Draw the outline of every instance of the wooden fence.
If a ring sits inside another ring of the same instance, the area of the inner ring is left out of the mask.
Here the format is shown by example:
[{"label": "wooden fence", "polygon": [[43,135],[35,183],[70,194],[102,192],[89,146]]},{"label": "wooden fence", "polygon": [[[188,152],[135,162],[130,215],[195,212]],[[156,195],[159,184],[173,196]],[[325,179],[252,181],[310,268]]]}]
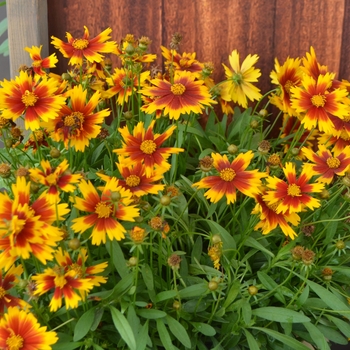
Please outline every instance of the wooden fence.
[{"label": "wooden fence", "polygon": [[[131,33],[137,37],[148,36],[152,41],[150,51],[158,54],[158,65],[162,64],[160,45],[168,46],[173,33],[178,32],[182,33],[184,38],[180,47],[180,52],[196,52],[200,62],[213,61],[215,68],[214,76],[217,81],[225,77],[221,63],[228,64],[228,57],[234,48],[239,51],[243,59],[249,53],[261,56],[257,65],[263,73],[258,86],[265,92],[271,87],[269,75],[274,66],[275,56],[282,62],[288,57],[301,57],[313,46],[320,62],[327,65],[331,71],[337,72],[339,78],[350,79],[350,64],[348,63],[350,54],[350,0],[108,0],[9,0],[7,7],[22,5],[21,18],[16,18],[9,31],[12,37],[13,49],[10,53],[19,58],[19,52],[25,46],[38,45],[46,21],[48,38],[52,35],[64,39],[67,31],[74,36],[81,36],[85,24],[93,37],[109,26],[113,29],[112,38],[119,42],[126,34]],[[60,60],[56,72],[64,72],[67,68],[61,54],[57,53]],[[8,12],[10,24],[12,19],[11,8]],[[46,45],[50,40],[44,38],[41,44]],[[47,17],[41,8],[47,8]],[[48,51],[55,52],[51,44]],[[37,33],[33,37],[29,36],[31,32]],[[15,42],[21,37],[20,43]]]}]

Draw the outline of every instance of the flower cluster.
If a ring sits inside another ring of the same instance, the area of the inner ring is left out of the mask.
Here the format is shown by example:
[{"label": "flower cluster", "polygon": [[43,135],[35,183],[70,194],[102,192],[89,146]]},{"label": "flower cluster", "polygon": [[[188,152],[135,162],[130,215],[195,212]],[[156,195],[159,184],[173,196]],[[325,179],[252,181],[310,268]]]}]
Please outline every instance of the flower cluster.
[{"label": "flower cluster", "polygon": [[264,96],[256,85],[260,76],[257,53],[240,60],[238,50],[233,50],[223,65],[224,80],[216,83],[212,77],[214,63],[198,61],[195,53],[180,53],[181,34],[175,34],[169,48],[161,46],[164,68],[155,67],[156,55],[148,52],[152,40],[128,34],[119,43],[112,40],[110,27],[92,39],[86,26],[82,36],[75,38],[68,32],[65,41],[53,36],[51,44],[68,60],[69,70],[60,76],[49,71],[59,62],[56,53],[43,59],[40,47],[25,48],[32,60],[32,66],[22,68],[13,80],[0,82],[0,133],[3,144],[0,153],[0,349],[51,349],[57,341],[59,347],[151,349],[157,347],[199,349],[210,347],[227,349],[238,344],[242,349],[281,348],[285,345],[304,350],[304,342],[327,349],[327,339],[341,343],[350,337],[349,319],[350,305],[349,261],[350,141],[350,81],[335,79],[336,75],[318,62],[313,47],[301,58],[289,58],[281,65],[276,58],[271,78],[275,88]]}]

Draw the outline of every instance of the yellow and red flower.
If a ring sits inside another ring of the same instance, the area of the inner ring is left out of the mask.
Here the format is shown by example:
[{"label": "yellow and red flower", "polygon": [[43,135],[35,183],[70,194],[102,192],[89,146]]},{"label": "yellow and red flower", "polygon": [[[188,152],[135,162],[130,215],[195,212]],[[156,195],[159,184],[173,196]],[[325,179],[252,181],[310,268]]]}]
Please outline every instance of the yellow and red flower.
[{"label": "yellow and red flower", "polygon": [[265,191],[263,191],[262,194],[255,196],[256,201],[256,205],[252,212],[252,214],[258,215],[260,219],[259,223],[254,227],[254,230],[262,229],[262,234],[266,235],[278,227],[279,227],[286,236],[294,239],[297,235],[289,224],[289,223],[294,226],[298,226],[300,222],[300,218],[298,214],[287,211],[286,213],[277,213],[276,209],[278,205],[278,202],[271,205],[267,203],[264,199]]},{"label": "yellow and red flower", "polygon": [[32,64],[32,68],[35,73],[41,76],[47,75],[45,74],[48,73],[44,70],[47,69],[56,67],[56,62],[57,64],[58,60],[55,53],[45,58],[41,58],[41,54],[42,44],[40,47],[34,46],[31,47],[33,48],[26,47],[25,50],[26,51],[30,54],[31,59],[33,60]]},{"label": "yellow and red flower", "polygon": [[170,169],[170,164],[167,163],[167,158],[172,154],[176,154],[185,151],[181,148],[167,147],[160,147],[172,134],[176,127],[174,124],[162,134],[154,134],[153,131],[155,120],[153,120],[146,130],[144,127],[144,123],[140,122],[134,127],[132,136],[130,133],[127,126],[119,129],[124,141],[122,149],[116,149],[112,152],[128,157],[125,161],[126,165],[142,162],[144,163],[146,170],[146,177],[151,177],[156,166],[162,169],[160,171],[164,172]]},{"label": "yellow and red flower", "polygon": [[222,88],[221,99],[228,101],[232,101],[240,105],[245,108],[248,106],[248,99],[252,101],[259,100],[262,96],[259,89],[251,83],[257,82],[259,77],[261,76],[260,69],[253,68],[260,56],[256,55],[249,55],[243,61],[241,66],[239,62],[239,53],[235,49],[229,57],[229,60],[232,70],[224,64],[223,64],[227,81],[222,84]]},{"label": "yellow and red flower", "polygon": [[84,151],[89,144],[90,140],[96,138],[101,129],[101,125],[106,117],[109,116],[110,112],[107,108],[97,112],[95,110],[100,100],[101,93],[97,91],[93,94],[88,102],[86,102],[87,90],[83,90],[83,86],[79,85],[73,88],[70,92],[70,103],[71,107],[68,105],[63,106],[59,112],[59,116],[52,120],[51,120],[45,125],[52,135],[55,141],[63,141],[66,148],[73,147],[78,151]]},{"label": "yellow and red flower", "polygon": [[36,168],[30,169],[30,175],[32,181],[38,182],[48,187],[47,193],[48,199],[50,203],[54,203],[59,202],[59,190],[66,192],[73,192],[75,188],[74,184],[78,183],[83,176],[80,174],[72,174],[69,170],[69,165],[67,160],[65,159],[56,167],[52,167],[48,160],[42,160],[41,163],[42,170]]},{"label": "yellow and red flower", "polygon": [[17,350],[32,350],[36,349],[51,350],[51,345],[55,344],[58,340],[57,334],[53,331],[46,331],[47,327],[41,327],[34,315],[26,312],[15,307],[10,307],[4,317],[0,319],[0,349]]},{"label": "yellow and red flower", "polygon": [[13,265],[7,272],[4,278],[0,269],[0,316],[2,316],[4,312],[5,308],[13,307],[17,306],[23,309],[32,307],[28,303],[21,299],[10,294],[10,290],[19,282],[19,277],[23,272],[22,264],[17,266]]},{"label": "yellow and red flower", "polygon": [[62,238],[62,231],[51,224],[63,219],[63,215],[67,214],[69,211],[67,204],[62,204],[54,205],[49,202],[45,191],[32,204],[30,201],[30,182],[27,183],[25,177],[17,177],[16,184],[11,185],[14,198],[12,201],[7,193],[0,193],[0,268],[9,269],[18,258],[29,259],[32,254],[45,265],[47,261],[52,260],[54,249]]},{"label": "yellow and red flower", "polygon": [[333,115],[342,119],[349,114],[347,106],[343,102],[344,99],[348,94],[347,90],[343,89],[337,89],[330,91],[334,74],[327,73],[324,75],[319,75],[317,80],[309,76],[304,76],[301,87],[291,87],[291,105],[300,115],[301,122],[306,129],[310,130],[314,128],[318,125],[318,129],[327,133],[331,133],[334,126],[329,116],[329,114]]},{"label": "yellow and red flower", "polygon": [[109,98],[117,94],[118,94],[117,99],[118,104],[121,105],[128,102],[129,98],[132,94],[136,92],[136,88],[140,85],[141,87],[149,77],[150,73],[149,71],[142,72],[139,76],[135,75],[133,72],[125,70],[124,68],[115,68],[113,75],[106,80],[107,83],[111,88],[102,93],[103,98]]},{"label": "yellow and red flower", "polygon": [[303,65],[301,69],[307,76],[311,77],[316,80],[318,79],[319,75],[325,75],[328,71],[328,70],[327,66],[321,65],[317,60],[316,54],[314,49],[311,45],[310,50],[310,54],[308,51],[305,56],[302,60],[303,61]]},{"label": "yellow and red flower", "polygon": [[68,42],[64,42],[58,38],[52,36],[51,38],[53,39],[51,43],[62,53],[65,58],[70,58],[69,63],[71,65],[77,65],[82,66],[84,58],[90,62],[101,62],[105,57],[99,53],[112,53],[116,49],[117,45],[114,41],[107,41],[111,38],[110,34],[113,30],[110,28],[108,28],[101,33],[95,37],[90,39],[90,35],[87,27],[84,25],[84,32],[83,37],[79,38],[75,38],[67,31],[66,36]]},{"label": "yellow and red flower", "polygon": [[350,146],[345,147],[342,151],[335,154],[330,151],[324,145],[320,144],[318,146],[318,152],[316,153],[306,147],[302,148],[302,151],[308,159],[314,163],[310,165],[313,172],[318,176],[317,181],[328,184],[330,184],[335,176],[345,176],[345,174],[350,168]]},{"label": "yellow and red flower", "polygon": [[139,92],[154,99],[152,102],[145,106],[144,111],[150,115],[158,110],[162,109],[164,115],[169,115],[169,118],[177,120],[181,114],[189,114],[192,112],[198,114],[202,113],[204,106],[209,106],[216,103],[211,97],[208,89],[204,84],[204,80],[196,80],[196,76],[194,74],[187,71],[175,71],[173,79],[173,82],[163,79],[153,79],[149,82],[154,86],[145,87]]},{"label": "yellow and red flower", "polygon": [[282,213],[292,213],[301,212],[305,206],[312,210],[319,207],[321,205],[319,200],[312,197],[310,194],[321,192],[324,188],[324,184],[313,184],[309,182],[314,174],[309,167],[303,167],[302,171],[299,177],[297,178],[296,173],[295,164],[288,162],[283,169],[287,182],[274,176],[274,177],[267,177],[267,187],[271,189],[263,196],[263,200],[270,206],[274,206],[277,202],[277,206],[275,210],[277,214]]},{"label": "yellow and red flower", "polygon": [[55,95],[58,87],[57,82],[53,79],[42,77],[40,81],[25,72],[21,71],[19,75],[14,80],[8,81],[6,79],[1,83],[2,89],[0,96],[0,108],[2,111],[2,117],[10,119],[14,121],[24,114],[25,128],[33,130],[39,129],[41,121],[47,122],[47,121],[56,117],[60,109],[65,103],[65,97]]},{"label": "yellow and red flower", "polygon": [[287,114],[296,116],[297,114],[295,110],[291,106],[290,95],[290,91],[291,87],[300,86],[303,74],[302,70],[300,68],[301,61],[299,58],[293,59],[288,57],[281,67],[277,59],[275,59],[275,70],[271,72],[270,76],[272,80],[272,83],[278,85],[280,90],[278,94],[273,94],[270,99],[273,104],[277,106],[280,110]]},{"label": "yellow and red flower", "polygon": [[241,192],[247,196],[252,197],[260,193],[261,178],[266,177],[265,173],[260,172],[256,169],[252,170],[246,170],[254,156],[253,151],[249,151],[244,154],[240,153],[231,163],[228,159],[226,155],[221,156],[219,153],[212,153],[213,165],[219,175],[207,176],[192,185],[200,189],[205,188],[209,188],[205,195],[211,202],[215,203],[225,196],[228,204],[236,202],[237,190]]},{"label": "yellow and red flower", "polygon": [[104,187],[101,196],[97,191],[91,182],[87,182],[83,180],[79,183],[79,188],[84,198],[75,197],[75,207],[80,210],[90,214],[77,218],[73,220],[72,229],[76,232],[84,232],[93,226],[91,236],[93,245],[99,245],[106,242],[106,234],[110,240],[120,240],[124,238],[126,230],[120,222],[121,220],[134,222],[135,217],[139,217],[139,209],[134,205],[130,205],[132,202],[132,195],[130,191],[126,190],[118,184],[117,178],[111,178]]}]

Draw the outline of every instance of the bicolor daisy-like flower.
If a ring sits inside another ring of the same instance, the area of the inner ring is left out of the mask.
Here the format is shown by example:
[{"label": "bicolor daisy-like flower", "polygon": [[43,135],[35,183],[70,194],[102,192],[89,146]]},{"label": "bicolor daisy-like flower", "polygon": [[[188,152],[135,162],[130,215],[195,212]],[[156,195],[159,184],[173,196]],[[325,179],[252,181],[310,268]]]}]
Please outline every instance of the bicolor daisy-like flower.
[{"label": "bicolor daisy-like flower", "polygon": [[47,193],[48,199],[50,203],[54,203],[59,202],[59,197],[60,191],[69,192],[73,192],[75,189],[75,184],[79,182],[82,177],[82,174],[72,174],[69,170],[69,165],[67,160],[65,159],[56,167],[52,167],[48,160],[41,160],[41,166],[43,170],[36,168],[30,169],[30,176],[32,181],[38,182],[48,187]]},{"label": "bicolor daisy-like flower", "polygon": [[55,259],[60,267],[64,268],[65,272],[72,270],[74,270],[79,278],[83,278],[90,279],[94,286],[100,286],[101,283],[106,283],[107,279],[106,277],[95,275],[103,272],[108,266],[108,262],[104,262],[96,265],[87,266],[87,261],[88,257],[87,253],[87,249],[81,248],[75,262],[67,251],[63,251],[62,248],[59,248],[55,255]]},{"label": "bicolor daisy-like flower", "polygon": [[149,97],[156,98],[143,109],[146,113],[151,114],[162,108],[164,115],[169,115],[169,119],[179,119],[181,114],[189,114],[192,112],[196,114],[200,114],[204,108],[204,106],[209,106],[216,103],[211,97],[208,89],[204,84],[204,80],[196,80],[196,76],[194,74],[187,71],[175,71],[172,83],[164,79],[155,78],[149,82],[154,86],[145,87],[139,92]]},{"label": "bicolor daisy-like flower", "polygon": [[116,49],[117,45],[114,41],[107,41],[111,38],[110,34],[113,30],[110,28],[108,28],[101,33],[95,37],[90,39],[90,35],[87,27],[84,25],[84,32],[83,37],[79,38],[74,38],[68,31],[66,35],[68,42],[64,42],[58,38],[52,36],[51,38],[53,39],[51,43],[62,53],[65,58],[70,58],[68,63],[71,65],[77,65],[82,66],[84,58],[90,62],[101,62],[105,57],[99,53],[112,53]]},{"label": "bicolor daisy-like flower", "polygon": [[132,136],[130,133],[127,126],[119,129],[124,141],[122,149],[116,149],[112,152],[128,157],[124,163],[128,165],[143,162],[145,166],[146,177],[151,177],[156,166],[162,169],[160,171],[164,172],[170,169],[170,164],[165,160],[172,154],[177,154],[184,151],[182,148],[168,147],[160,147],[172,134],[176,127],[174,124],[162,134],[154,134],[153,131],[155,120],[153,120],[146,130],[144,127],[144,123],[140,122],[134,127]]},{"label": "bicolor daisy-like flower", "polygon": [[100,195],[91,182],[81,181],[78,187],[84,198],[75,197],[75,207],[80,210],[89,213],[88,215],[79,217],[73,220],[72,229],[76,232],[84,232],[93,227],[91,235],[93,245],[99,245],[106,242],[106,234],[110,240],[120,240],[124,238],[126,230],[123,226],[120,221],[127,221],[135,222],[135,217],[139,217],[139,209],[134,205],[130,205],[132,202],[132,193],[119,185],[117,178],[111,178],[105,185]]},{"label": "bicolor daisy-like flower", "polygon": [[33,294],[40,296],[48,292],[53,289],[54,290],[52,298],[49,305],[51,312],[54,312],[61,308],[62,304],[62,298],[64,298],[66,309],[79,307],[79,301],[84,300],[85,296],[94,286],[90,279],[80,277],[74,268],[67,271],[62,267],[57,265],[52,268],[46,268],[43,272],[32,277],[32,280],[36,283],[36,288]]},{"label": "bicolor daisy-like flower", "polygon": [[324,188],[324,184],[313,184],[309,182],[314,174],[309,167],[303,167],[302,171],[299,177],[297,179],[295,164],[288,162],[283,169],[287,181],[285,181],[276,177],[267,177],[267,187],[271,189],[263,196],[263,200],[270,206],[274,206],[277,202],[277,206],[275,210],[277,214],[282,213],[292,213],[301,212],[305,206],[312,210],[319,207],[321,205],[319,200],[312,197],[310,194],[321,192]]},{"label": "bicolor daisy-like flower", "polygon": [[302,58],[303,66],[301,66],[301,70],[308,76],[313,78],[313,79],[317,80],[319,75],[325,75],[328,71],[328,70],[327,66],[322,65],[318,62],[314,48],[311,45],[310,50],[310,54],[308,51],[305,56],[305,57]]},{"label": "bicolor daisy-like flower", "polygon": [[262,229],[262,234],[266,235],[278,227],[279,227],[286,236],[294,239],[297,235],[290,225],[291,224],[294,226],[298,226],[300,222],[300,218],[298,214],[289,212],[283,213],[277,213],[276,210],[279,202],[271,205],[266,202],[263,197],[265,195],[265,191],[263,191],[262,194],[255,196],[256,201],[256,205],[252,212],[252,214],[258,215],[260,219],[259,223],[254,227],[254,230]]},{"label": "bicolor daisy-like flower", "polygon": [[333,146],[332,152],[336,155],[342,152],[345,147],[350,146],[350,134],[348,134],[344,129],[339,136],[335,136],[328,134],[322,134],[318,139],[318,144],[321,144],[327,146],[325,147],[329,147]]},{"label": "bicolor daisy-like flower", "polygon": [[66,147],[73,147],[78,151],[84,151],[89,144],[90,140],[96,138],[101,129],[101,125],[106,117],[109,116],[110,112],[107,108],[97,112],[95,110],[100,100],[101,93],[97,91],[93,94],[88,102],[86,102],[87,94],[87,90],[83,90],[83,86],[79,85],[73,88],[70,92],[70,104],[62,107],[59,113],[59,116],[45,125],[48,130],[52,132],[52,136],[55,141],[63,141]]},{"label": "bicolor daisy-like flower", "polygon": [[162,55],[166,60],[164,64],[167,70],[175,69],[176,70],[187,71],[192,73],[197,77],[195,78],[200,78],[202,70],[203,70],[204,64],[199,62],[196,58],[196,53],[189,53],[183,52],[185,53],[180,54],[175,50],[170,50],[162,45],[161,47]]},{"label": "bicolor daisy-like flower", "polygon": [[34,315],[25,311],[20,310],[16,307],[10,307],[4,317],[0,319],[0,349],[17,350],[32,350],[36,349],[51,350],[51,345],[55,344],[58,340],[57,334],[53,331],[46,331],[48,327],[41,327]]},{"label": "bicolor daisy-like flower", "polygon": [[29,149],[30,148],[32,148],[34,154],[39,148],[45,147],[49,147],[47,140],[49,138],[49,134],[47,130],[43,130],[39,129],[39,130],[34,131],[30,134],[28,139],[24,145],[23,150],[25,151]]},{"label": "bicolor daisy-like flower", "polygon": [[6,79],[1,83],[2,89],[0,96],[0,108],[2,111],[2,117],[10,119],[14,121],[18,118],[23,115],[25,122],[25,128],[33,130],[39,129],[41,120],[47,122],[47,121],[56,117],[60,109],[65,103],[65,97],[55,95],[58,86],[56,81],[50,78],[42,77],[40,81],[22,70],[14,80],[8,81]]},{"label": "bicolor daisy-like flower", "polygon": [[158,192],[163,190],[165,185],[158,183],[163,177],[163,173],[162,169],[155,169],[151,176],[149,177],[146,176],[146,169],[145,165],[140,162],[136,162],[132,165],[126,165],[121,162],[120,163],[116,163],[119,171],[122,178],[118,180],[119,185],[128,190],[134,195],[140,197],[147,194],[158,194]]},{"label": "bicolor daisy-like flower", "polygon": [[28,303],[21,299],[10,294],[10,290],[19,282],[19,277],[23,272],[22,264],[17,266],[13,265],[7,272],[4,278],[0,269],[0,315],[2,316],[6,308],[13,307],[17,306],[22,309],[32,307]]},{"label": "bicolor daisy-like flower", "polygon": [[290,115],[297,115],[296,111],[291,107],[290,95],[290,91],[291,87],[300,86],[303,74],[302,70],[300,68],[301,61],[299,58],[295,59],[288,57],[281,67],[277,59],[275,59],[275,70],[271,72],[270,76],[272,80],[272,83],[278,85],[280,90],[278,94],[273,94],[270,99],[272,103],[278,107],[282,111]]},{"label": "bicolor daisy-like flower", "polygon": [[134,93],[136,93],[136,87],[144,85],[145,81],[149,79],[150,73],[149,71],[142,72],[139,76],[135,75],[132,71],[127,71],[123,68],[115,68],[114,72],[112,76],[106,79],[107,83],[111,88],[102,93],[103,98],[109,98],[117,94],[117,101],[120,106],[128,102],[129,98]]},{"label": "bicolor daisy-like flower", "polygon": [[30,198],[30,182],[26,182],[25,177],[20,176],[12,186],[13,198],[12,200],[7,193],[0,193],[0,268],[5,268],[7,271],[18,258],[28,259],[33,255],[41,262],[45,265],[47,261],[52,260],[54,249],[62,238],[62,231],[57,227],[51,225],[63,219],[63,216],[69,212],[68,205],[64,204],[53,205],[49,203],[46,192],[43,192],[35,201],[31,203]]},{"label": "bicolor daisy-like flower", "polygon": [[228,159],[226,155],[221,155],[217,153],[212,153],[213,165],[218,173],[218,175],[207,176],[192,185],[192,186],[200,189],[205,188],[209,188],[205,195],[211,202],[215,203],[225,196],[228,204],[236,202],[237,190],[241,192],[247,196],[252,197],[260,193],[261,178],[266,177],[265,173],[260,172],[256,169],[252,170],[246,170],[254,156],[253,151],[249,151],[244,154],[240,153],[231,163]]},{"label": "bicolor daisy-like flower", "polygon": [[32,68],[35,73],[41,76],[47,75],[45,74],[48,73],[44,70],[47,69],[56,67],[56,62],[57,64],[58,60],[55,53],[45,58],[41,58],[41,54],[42,44],[40,47],[34,46],[31,47],[33,48],[26,47],[25,50],[26,51],[30,54],[31,59],[33,60],[32,64]]},{"label": "bicolor daisy-like flower", "polygon": [[304,76],[301,87],[291,87],[291,105],[297,112],[301,114],[301,122],[306,129],[310,130],[314,128],[318,125],[318,129],[330,134],[334,126],[329,116],[329,114],[333,115],[342,119],[349,114],[347,106],[342,102],[349,93],[344,89],[337,89],[330,91],[334,74],[327,73],[324,75],[319,75],[317,80],[309,76]]},{"label": "bicolor daisy-like flower", "polygon": [[317,181],[328,184],[330,184],[335,176],[345,176],[345,174],[350,168],[350,146],[345,147],[340,153],[334,154],[323,145],[319,143],[318,148],[318,152],[316,153],[309,149],[305,147],[302,148],[302,151],[308,159],[312,162],[311,167],[312,171],[318,176]]},{"label": "bicolor daisy-like flower", "polygon": [[227,81],[222,84],[222,89],[221,98],[227,101],[232,101],[240,105],[245,108],[248,106],[248,99],[252,101],[259,100],[262,96],[259,89],[251,83],[257,82],[259,77],[261,76],[260,69],[253,68],[260,56],[256,55],[249,55],[243,61],[241,66],[239,62],[239,54],[237,50],[233,50],[229,58],[231,69],[224,64],[223,64]]}]

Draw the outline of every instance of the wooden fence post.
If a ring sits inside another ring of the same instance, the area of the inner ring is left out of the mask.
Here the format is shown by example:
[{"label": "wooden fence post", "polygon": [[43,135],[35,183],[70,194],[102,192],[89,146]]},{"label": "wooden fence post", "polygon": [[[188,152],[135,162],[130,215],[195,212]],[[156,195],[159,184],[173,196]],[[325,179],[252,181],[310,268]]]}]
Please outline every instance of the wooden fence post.
[{"label": "wooden fence post", "polygon": [[38,46],[43,45],[42,52],[42,57],[47,57],[49,52],[48,43],[48,32],[47,9],[47,0],[6,0],[8,23],[8,32],[9,50],[10,64],[11,78],[14,78],[18,73],[18,69],[22,64],[31,65],[31,60],[29,54],[23,49],[26,47]]}]

